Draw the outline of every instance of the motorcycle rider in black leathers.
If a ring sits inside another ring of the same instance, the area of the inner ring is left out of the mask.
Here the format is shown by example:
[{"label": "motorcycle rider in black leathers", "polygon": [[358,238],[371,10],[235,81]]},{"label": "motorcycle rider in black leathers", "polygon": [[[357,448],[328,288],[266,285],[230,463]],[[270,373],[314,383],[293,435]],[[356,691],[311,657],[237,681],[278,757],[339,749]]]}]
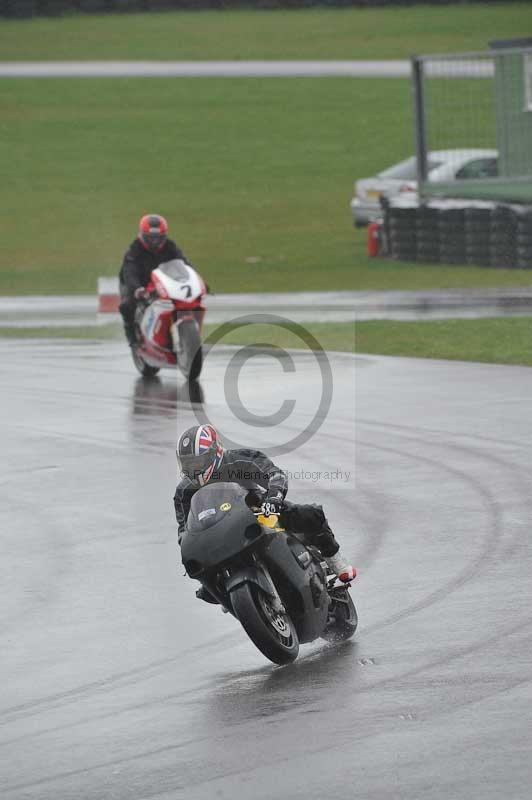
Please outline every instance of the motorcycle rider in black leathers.
[{"label": "motorcycle rider in black leathers", "polygon": [[120,301],[119,309],[123,319],[125,332],[129,345],[134,348],[138,344],[135,329],[135,312],[138,299],[144,296],[146,286],[150,280],[151,272],[162,263],[175,259],[180,259],[188,263],[184,254],[174,241],[168,238],[168,225],[165,218],[156,214],[150,214],[142,217],[139,223],[139,230],[137,238],[132,242],[124,256],[119,275]]},{"label": "motorcycle rider in black leathers", "polygon": [[[356,569],[345,560],[339,551],[339,546],[327,521],[321,506],[289,503],[285,499],[288,487],[286,475],[261,451],[249,449],[224,450],[218,432],[210,424],[190,427],[181,434],[177,447],[177,458],[183,474],[174,494],[174,504],[178,528],[178,540],[180,545],[184,533],[193,494],[210,481],[235,482],[249,490],[251,503],[260,506],[263,514],[279,514],[279,523],[284,529],[302,535],[309,544],[318,548],[332,570],[342,582],[348,582],[356,576]],[[198,590],[198,596],[209,602],[214,601],[206,591]]]}]

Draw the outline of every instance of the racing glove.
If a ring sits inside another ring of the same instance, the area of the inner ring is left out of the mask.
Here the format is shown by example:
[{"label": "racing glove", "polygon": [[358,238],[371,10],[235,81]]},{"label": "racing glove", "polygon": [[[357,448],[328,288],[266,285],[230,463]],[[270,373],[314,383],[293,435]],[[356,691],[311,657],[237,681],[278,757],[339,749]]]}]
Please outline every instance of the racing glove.
[{"label": "racing glove", "polygon": [[264,516],[268,516],[271,514],[279,515],[283,509],[284,503],[281,495],[279,494],[277,495],[267,496],[261,506],[261,511]]},{"label": "racing glove", "polygon": [[146,289],[143,286],[139,287],[135,290],[134,295],[135,299],[139,300],[140,299],[145,299],[148,297],[148,293]]}]

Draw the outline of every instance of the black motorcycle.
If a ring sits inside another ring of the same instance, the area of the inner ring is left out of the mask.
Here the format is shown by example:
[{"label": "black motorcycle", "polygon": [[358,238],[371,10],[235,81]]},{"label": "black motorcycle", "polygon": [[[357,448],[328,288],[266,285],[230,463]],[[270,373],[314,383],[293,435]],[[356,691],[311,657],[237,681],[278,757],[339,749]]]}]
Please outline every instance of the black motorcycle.
[{"label": "black motorcycle", "polygon": [[237,618],[254,644],[268,659],[278,664],[289,663],[297,658],[300,644],[321,638],[331,642],[349,639],[355,632],[358,620],[355,607],[348,591],[350,584],[340,584],[335,575],[329,573],[326,563],[317,549],[304,543],[297,533],[287,532],[279,527],[277,515],[264,516],[252,504],[253,500],[245,488],[235,483],[218,482],[203,487],[193,496],[186,529],[181,542],[182,559],[188,576],[200,581],[202,586],[196,593],[201,599],[218,604]]}]

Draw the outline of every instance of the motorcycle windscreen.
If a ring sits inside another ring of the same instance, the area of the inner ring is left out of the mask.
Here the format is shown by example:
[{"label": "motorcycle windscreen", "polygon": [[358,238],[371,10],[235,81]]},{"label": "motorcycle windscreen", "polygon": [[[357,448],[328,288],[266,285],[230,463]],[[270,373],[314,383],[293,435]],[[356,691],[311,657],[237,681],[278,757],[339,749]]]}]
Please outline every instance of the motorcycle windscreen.
[{"label": "motorcycle windscreen", "polygon": [[193,304],[204,294],[205,288],[202,280],[196,271],[180,259],[175,259],[168,262],[161,263],[156,270],[152,271],[152,279],[158,288],[159,294],[162,290],[170,299]]},{"label": "motorcycle windscreen", "polygon": [[173,259],[173,260],[159,264],[158,269],[171,279],[180,282],[187,281],[189,278],[189,269],[183,260],[179,259]]},{"label": "motorcycle windscreen", "polygon": [[237,483],[219,482],[214,482],[203,487],[193,495],[187,523],[187,529],[192,532],[205,530],[224,520],[232,511],[234,516],[237,509],[243,512],[249,511],[245,501],[248,491]]},{"label": "motorcycle windscreen", "polygon": [[181,552],[183,564],[189,575],[194,577],[209,569],[229,560],[253,544],[263,535],[263,531],[246,503],[247,490],[237,484],[217,482],[201,489],[193,496],[186,529],[181,541]]}]

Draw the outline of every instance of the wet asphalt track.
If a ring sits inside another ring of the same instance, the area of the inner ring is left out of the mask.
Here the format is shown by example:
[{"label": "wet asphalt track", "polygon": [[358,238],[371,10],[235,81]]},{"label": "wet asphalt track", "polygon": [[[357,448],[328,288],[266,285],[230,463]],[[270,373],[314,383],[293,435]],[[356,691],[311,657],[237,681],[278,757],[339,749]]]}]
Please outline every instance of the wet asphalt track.
[{"label": "wet asphalt track", "polygon": [[[322,500],[346,551],[361,570],[354,593],[361,621],[357,640],[339,646],[305,645],[296,664],[278,669],[261,657],[232,618],[194,599],[193,582],[180,575],[171,502],[174,487],[176,412],[180,429],[196,420],[186,393],[167,373],[160,382],[144,385],[135,375],[122,343],[1,342],[0,347],[2,455],[0,478],[0,797],[4,800],[111,800],[235,798],[469,798],[529,798],[532,775],[530,752],[532,637],[531,585],[532,369],[386,358],[333,356],[334,400],[320,431],[299,451],[278,459],[287,469],[357,472],[347,480],[292,479],[291,499]],[[282,428],[292,434],[312,416],[317,382],[312,355],[294,355],[295,375],[267,356],[253,358],[241,372],[241,400],[253,413],[270,413],[279,406],[279,391],[296,398],[298,412]],[[267,428],[248,429],[227,410],[221,389],[231,350],[209,356],[202,385],[205,411],[227,436],[267,443]]]}]

